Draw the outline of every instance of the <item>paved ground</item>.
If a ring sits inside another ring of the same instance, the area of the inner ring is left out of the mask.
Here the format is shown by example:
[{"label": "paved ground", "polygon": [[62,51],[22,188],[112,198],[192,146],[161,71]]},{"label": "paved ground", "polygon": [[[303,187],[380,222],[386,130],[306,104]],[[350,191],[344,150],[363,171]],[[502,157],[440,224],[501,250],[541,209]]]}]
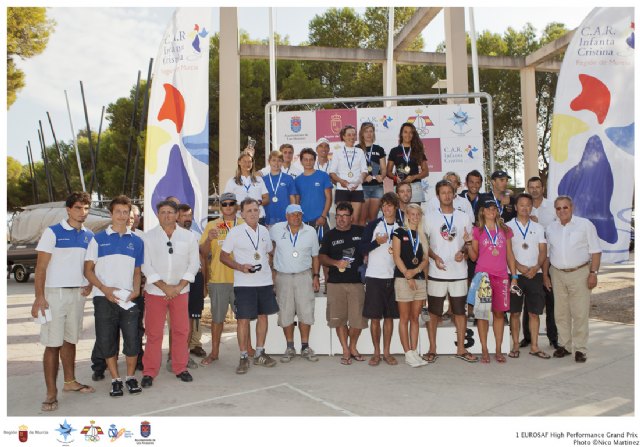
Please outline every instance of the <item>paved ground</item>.
[{"label": "paved ground", "polygon": [[[350,366],[340,366],[338,357],[322,356],[316,364],[297,358],[289,365],[279,364],[273,368],[252,367],[246,376],[237,376],[234,372],[237,362],[236,334],[224,333],[221,359],[208,367],[192,370],[194,383],[182,383],[163,368],[152,387],[138,396],[113,399],[108,396],[108,381],[92,383],[89,359],[93,341],[93,307],[89,301],[85,310],[85,327],[77,352],[77,379],[96,386],[97,392],[91,395],[59,393],[60,413],[66,416],[132,416],[137,415],[174,416],[401,416],[561,416],[609,416],[634,415],[634,326],[591,319],[590,350],[587,363],[579,365],[570,358],[543,360],[524,354],[520,359],[509,359],[504,366],[493,361],[490,365],[468,364],[449,356],[441,356],[435,364],[413,369],[403,364],[403,356],[397,356],[399,366],[380,365],[374,368],[357,362]],[[38,416],[45,391],[41,369],[42,348],[38,342],[38,329],[29,314],[33,296],[33,282],[18,285],[12,278],[8,283],[7,313],[8,317],[7,336],[7,416]],[[624,267],[606,268],[600,280],[602,284],[622,279],[633,282],[633,268]],[[205,349],[209,348],[210,337],[204,336]]]}]

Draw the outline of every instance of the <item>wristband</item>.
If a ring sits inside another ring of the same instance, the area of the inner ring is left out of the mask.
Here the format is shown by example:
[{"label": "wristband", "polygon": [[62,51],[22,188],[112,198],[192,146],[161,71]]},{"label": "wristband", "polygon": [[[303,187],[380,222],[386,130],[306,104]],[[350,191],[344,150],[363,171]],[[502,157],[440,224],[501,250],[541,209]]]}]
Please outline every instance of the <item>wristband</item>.
[{"label": "wristband", "polygon": [[519,274],[514,274],[513,276],[512,274],[512,279],[517,279],[519,278]]},{"label": "wristband", "polygon": [[317,277],[315,276],[319,277],[319,273],[313,273],[313,277]]}]

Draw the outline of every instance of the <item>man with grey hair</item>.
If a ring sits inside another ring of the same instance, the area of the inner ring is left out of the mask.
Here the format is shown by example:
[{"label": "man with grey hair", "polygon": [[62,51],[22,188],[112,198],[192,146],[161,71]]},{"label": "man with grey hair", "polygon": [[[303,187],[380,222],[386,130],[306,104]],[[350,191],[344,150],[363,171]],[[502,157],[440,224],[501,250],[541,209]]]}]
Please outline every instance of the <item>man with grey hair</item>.
[{"label": "man with grey hair", "polygon": [[602,252],[595,225],[587,219],[573,215],[573,202],[570,196],[558,196],[555,200],[554,205],[558,219],[547,226],[546,233],[549,249],[549,255],[543,267],[543,283],[549,289],[553,286],[555,301],[554,315],[558,331],[558,347],[552,356],[561,358],[574,352],[576,362],[581,363],[586,362],[587,343],[589,330],[588,325],[591,291],[597,284],[597,278]]},{"label": "man with grey hair", "polygon": [[[474,214],[472,205],[469,201],[462,197],[458,196],[457,192],[461,184],[460,176],[456,172],[450,171],[443,176],[443,180],[447,181],[451,184],[454,193],[453,204],[452,203],[453,208],[466,214],[470,217],[471,221],[474,221]],[[425,213],[430,212],[437,211],[440,205],[440,201],[436,192],[436,195],[427,202]]]}]

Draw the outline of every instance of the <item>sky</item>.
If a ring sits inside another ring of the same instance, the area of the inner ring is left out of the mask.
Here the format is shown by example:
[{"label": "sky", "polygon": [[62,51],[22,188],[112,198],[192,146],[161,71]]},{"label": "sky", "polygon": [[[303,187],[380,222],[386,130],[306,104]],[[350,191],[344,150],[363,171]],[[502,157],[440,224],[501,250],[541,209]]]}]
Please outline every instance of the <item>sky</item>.
[{"label": "sky", "polygon": [[[159,43],[174,8],[72,7],[51,7],[47,14],[58,23],[43,54],[17,63],[26,75],[26,87],[18,93],[18,98],[7,113],[7,154],[26,164],[27,160],[25,147],[30,139],[35,160],[41,159],[37,135],[38,120],[42,121],[46,144],[53,144],[53,139],[45,112],[50,113],[58,140],[71,141],[72,135],[63,92],[67,91],[74,131],[86,128],[79,83],[83,82],[91,130],[97,132],[102,107],[126,95],[135,84],[138,70],[145,80],[150,58],[155,58]],[[563,23],[570,29],[577,27],[592,8],[584,6],[558,8],[538,7],[505,8],[485,7],[474,7],[477,33],[487,30],[502,34],[509,26],[519,31],[528,21],[540,32],[548,23],[555,21]],[[304,8],[276,7],[275,12],[275,31],[289,37],[292,45],[300,44],[308,39],[308,23],[315,15],[323,13],[327,8],[309,7]],[[244,7],[239,9],[239,26],[254,38],[267,39],[269,27],[268,7]],[[441,12],[423,32],[425,51],[433,51],[444,38],[443,12]],[[219,9],[214,7],[212,11],[212,32],[219,31]],[[365,9],[356,7],[357,12],[363,13]]]}]

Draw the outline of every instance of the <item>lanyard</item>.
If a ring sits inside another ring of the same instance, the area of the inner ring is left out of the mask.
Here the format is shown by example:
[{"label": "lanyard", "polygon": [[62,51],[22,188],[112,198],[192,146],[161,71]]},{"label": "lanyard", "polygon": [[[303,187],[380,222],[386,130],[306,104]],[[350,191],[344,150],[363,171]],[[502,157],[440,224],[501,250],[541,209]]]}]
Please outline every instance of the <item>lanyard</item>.
[{"label": "lanyard", "polygon": [[529,228],[531,221],[529,220],[524,231],[522,229],[518,223],[517,219],[514,219],[515,222],[519,230],[523,237],[523,240],[525,240],[529,230]]},{"label": "lanyard", "polygon": [[419,236],[419,235],[416,229],[416,237],[415,241],[414,241],[411,228],[407,230],[407,231],[411,240],[412,251],[415,258],[416,256],[417,258],[417,253],[418,247],[420,243]]},{"label": "lanyard", "polygon": [[496,232],[495,236],[492,236],[489,230],[486,225],[484,227],[487,235],[488,235],[489,238],[493,247],[497,247],[497,243],[499,232],[499,230],[496,226]]},{"label": "lanyard", "polygon": [[388,238],[389,244],[391,244],[391,240],[392,234],[394,230],[395,222],[391,224],[390,228],[390,232],[384,218],[382,218],[385,230],[385,234],[387,234]]},{"label": "lanyard", "polygon": [[289,237],[293,247],[294,249],[300,232],[300,228],[298,231],[295,236],[295,238],[292,237],[292,233],[290,228],[288,224],[287,227],[286,227],[289,233]]},{"label": "lanyard", "polygon": [[369,166],[371,165],[371,161],[373,150],[373,145],[366,149],[368,149],[368,151],[365,151],[366,161],[367,159],[367,165]]},{"label": "lanyard", "polygon": [[[223,222],[228,231],[230,231],[232,227],[229,227],[226,221],[223,218]],[[237,224],[237,216],[236,218],[235,216],[234,221],[233,227],[235,227]]]},{"label": "lanyard", "polygon": [[317,233],[319,242],[322,242],[323,238],[323,226],[319,226],[317,229]]},{"label": "lanyard", "polygon": [[442,212],[440,207],[439,210],[439,211],[443,218],[444,218],[446,226],[447,226],[448,234],[451,235],[452,231],[453,224],[454,218],[454,212],[452,212],[451,216],[451,220],[450,222],[448,221],[446,216]]},{"label": "lanyard", "polygon": [[319,161],[316,161],[316,169],[326,172],[328,171],[329,160],[327,160],[327,161],[324,166],[325,166],[323,170],[322,166],[319,163]]},{"label": "lanyard", "polygon": [[[475,212],[477,205],[479,197],[479,194],[477,194],[475,199],[472,201],[470,201],[472,206],[472,208],[474,211]],[[469,200],[468,193],[469,192],[465,193],[466,198]]]},{"label": "lanyard", "polygon": [[400,222],[402,227],[405,227],[403,214],[402,210],[399,209],[397,210]]},{"label": "lanyard", "polygon": [[343,149],[348,168],[351,172],[354,161],[356,155],[355,148],[354,149],[353,155],[351,158],[351,163],[349,160],[347,153],[346,147],[343,147]]},{"label": "lanyard", "polygon": [[402,146],[403,158],[408,166],[410,162],[411,147],[409,147],[409,151],[407,153],[405,150],[404,146]]},{"label": "lanyard", "polygon": [[[290,168],[286,168],[286,172],[285,173],[289,175],[290,169],[291,169],[291,165],[288,167]],[[281,172],[285,171],[285,168],[283,168],[282,167]]]},{"label": "lanyard", "polygon": [[248,194],[250,188],[251,188],[252,185],[251,178],[249,178],[249,185],[247,185],[244,183],[244,179],[242,180],[243,186]]},{"label": "lanyard", "polygon": [[259,228],[260,226],[258,224],[257,229],[257,240],[255,244],[254,244],[253,240],[246,229],[245,228],[245,232],[250,240],[252,245],[256,251],[256,253],[258,252],[258,248],[260,239],[259,238]]},{"label": "lanyard", "polygon": [[272,191],[274,196],[277,196],[277,191],[280,185],[280,181],[282,176],[282,171],[281,171],[278,177],[278,179],[275,188],[274,187],[271,174],[268,176]]},{"label": "lanyard", "polygon": [[503,210],[503,207],[501,203],[498,199],[497,200],[494,193],[492,190],[492,195],[499,211],[499,215],[501,215]]}]

